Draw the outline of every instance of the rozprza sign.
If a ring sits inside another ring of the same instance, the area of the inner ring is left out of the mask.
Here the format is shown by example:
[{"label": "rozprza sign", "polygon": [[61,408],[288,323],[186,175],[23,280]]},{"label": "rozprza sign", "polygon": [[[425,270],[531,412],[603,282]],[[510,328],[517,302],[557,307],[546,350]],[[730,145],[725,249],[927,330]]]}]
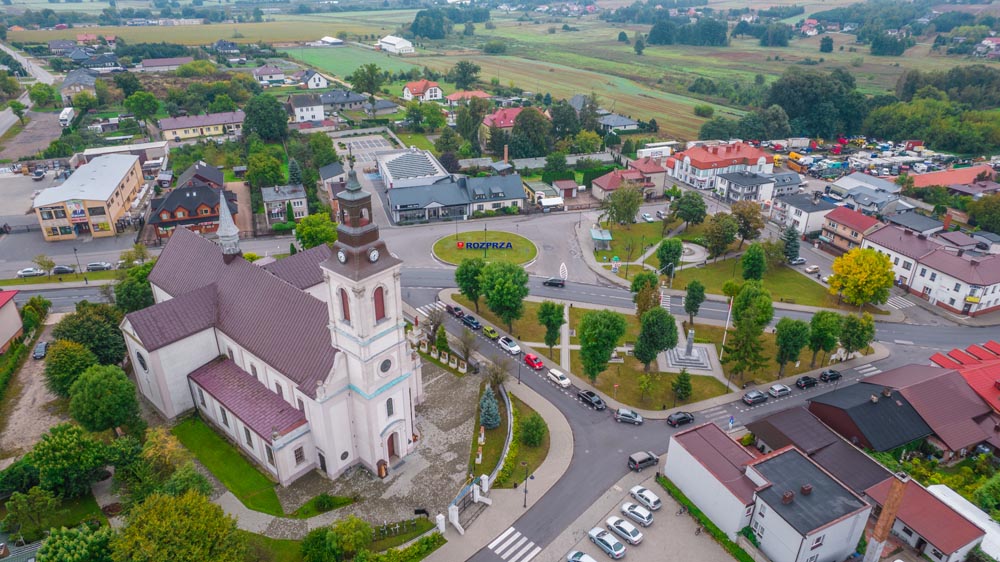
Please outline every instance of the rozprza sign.
[{"label": "rozprza sign", "polygon": [[458,249],[481,250],[493,249],[496,250],[509,250],[513,248],[511,241],[489,242],[467,242],[459,241],[457,244]]}]

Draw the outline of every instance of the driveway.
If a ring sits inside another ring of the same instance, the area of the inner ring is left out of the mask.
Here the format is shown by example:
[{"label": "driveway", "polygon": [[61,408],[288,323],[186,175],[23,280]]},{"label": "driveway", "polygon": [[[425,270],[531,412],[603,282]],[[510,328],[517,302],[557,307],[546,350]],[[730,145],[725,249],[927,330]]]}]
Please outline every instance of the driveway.
[{"label": "driveway", "polygon": [[19,158],[33,156],[48,147],[51,142],[61,136],[62,130],[56,113],[28,111],[25,116],[30,120],[23,130],[12,140],[7,142],[0,153],[0,159],[18,160]]}]

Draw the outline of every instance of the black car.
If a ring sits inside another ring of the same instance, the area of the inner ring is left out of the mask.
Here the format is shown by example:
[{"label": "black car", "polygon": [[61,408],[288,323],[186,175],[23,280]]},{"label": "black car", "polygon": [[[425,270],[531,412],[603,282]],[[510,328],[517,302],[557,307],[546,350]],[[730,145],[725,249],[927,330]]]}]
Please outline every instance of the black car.
[{"label": "black car", "polygon": [[51,273],[54,275],[66,274],[70,274],[74,273],[74,267],[66,265],[58,265],[53,268]]},{"label": "black car", "polygon": [[597,410],[604,410],[606,406],[602,399],[595,392],[588,390],[580,390],[578,393],[578,398],[585,404]]},{"label": "black car", "polygon": [[478,330],[482,328],[481,323],[477,319],[470,315],[462,315],[462,323],[469,328],[473,330]]},{"label": "black car", "polygon": [[842,374],[838,371],[833,369],[829,369],[822,372],[820,376],[820,380],[824,382],[830,382],[838,380],[842,378]]},{"label": "black car", "polygon": [[560,278],[549,278],[544,281],[543,284],[545,286],[557,287],[561,288],[565,287],[565,281]]},{"label": "black car", "polygon": [[694,417],[692,413],[686,412],[676,412],[667,417],[667,424],[673,427],[678,427],[685,424],[690,423],[694,421]]},{"label": "black car", "polygon": [[48,342],[43,341],[39,341],[36,345],[34,349],[32,354],[32,358],[37,360],[44,359],[47,354]]},{"label": "black car", "polygon": [[795,386],[801,389],[811,388],[817,385],[819,381],[815,378],[807,375],[798,378],[795,383]]},{"label": "black car", "polygon": [[761,392],[757,390],[752,390],[743,395],[742,401],[748,405],[753,405],[765,402],[768,398],[767,394]]}]

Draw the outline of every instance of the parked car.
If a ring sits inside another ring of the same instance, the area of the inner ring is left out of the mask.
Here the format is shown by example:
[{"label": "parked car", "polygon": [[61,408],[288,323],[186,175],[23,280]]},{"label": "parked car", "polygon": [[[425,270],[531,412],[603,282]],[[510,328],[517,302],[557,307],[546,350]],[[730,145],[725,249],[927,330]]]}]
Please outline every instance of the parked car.
[{"label": "parked car", "polygon": [[464,315],[464,313],[460,307],[448,304],[445,304],[445,309],[447,313],[457,318],[462,318]]},{"label": "parked car", "polygon": [[521,350],[519,346],[516,341],[511,338],[507,336],[501,336],[497,341],[499,346],[505,351],[515,356],[520,354]]},{"label": "parked car", "polygon": [[601,397],[591,390],[580,390],[577,395],[580,400],[585,404],[597,410],[604,410],[606,406]]},{"label": "parked car", "polygon": [[673,427],[678,427],[694,421],[694,417],[692,413],[680,411],[682,412],[676,412],[668,416],[667,420],[667,424]]},{"label": "parked car", "polygon": [[829,369],[822,372],[820,376],[820,380],[824,382],[832,382],[838,380],[842,378],[842,374],[838,371],[833,369]]},{"label": "parked car", "polygon": [[816,273],[820,270],[818,265],[810,265],[805,268],[804,271],[811,274]]},{"label": "parked car", "polygon": [[616,421],[620,423],[630,423],[636,425],[641,425],[644,421],[642,416],[636,412],[627,408],[618,408],[613,414]]},{"label": "parked car", "polygon": [[462,323],[469,328],[473,330],[478,330],[482,328],[481,324],[476,318],[471,315],[464,315],[462,318]]},{"label": "parked car", "polygon": [[764,402],[768,399],[767,395],[759,391],[755,390],[751,390],[745,394],[742,398],[743,402],[750,406],[760,403]]},{"label": "parked car", "polygon": [[605,521],[608,529],[623,539],[631,545],[636,545],[640,544],[643,538],[643,534],[632,524],[620,517],[612,516]]},{"label": "parked car", "polygon": [[642,451],[631,454],[628,458],[628,465],[629,469],[638,472],[647,467],[657,465],[659,459],[655,454],[649,451]]},{"label": "parked car", "polygon": [[620,559],[624,557],[626,550],[625,546],[613,535],[608,531],[600,527],[595,527],[588,532],[589,539],[612,559]]},{"label": "parked car", "polygon": [[662,210],[657,210],[656,213],[656,217],[659,219],[663,219],[667,216],[665,212]]},{"label": "parked car", "polygon": [[630,489],[630,496],[651,511],[659,510],[662,504],[657,495],[643,486],[635,486]]},{"label": "parked car", "polygon": [[531,354],[526,354],[524,358],[524,363],[529,367],[535,370],[540,370],[545,367],[543,363],[537,355]]},{"label": "parked car", "polygon": [[803,389],[814,387],[818,384],[818,380],[811,376],[806,375],[800,377],[796,380],[795,384],[798,388]]},{"label": "parked car", "polygon": [[44,359],[46,357],[49,344],[45,341],[39,341],[36,345],[34,349],[32,354],[32,358],[36,360]]},{"label": "parked car", "polygon": [[833,275],[828,275],[830,276],[823,276],[822,279],[821,279],[824,284],[828,284],[833,277]]},{"label": "parked car", "polygon": [[103,271],[112,270],[113,268],[112,264],[108,262],[92,262],[87,264],[86,268],[88,272]]},{"label": "parked car", "polygon": [[30,267],[22,269],[17,272],[17,278],[23,278],[44,276],[48,273],[38,268]]},{"label": "parked car", "polygon": [[52,269],[51,274],[55,275],[70,274],[75,272],[74,266],[68,265],[57,265]]},{"label": "parked car", "polygon": [[594,558],[587,554],[579,551],[572,551],[567,555],[566,562],[597,562]]},{"label": "parked car", "polygon": [[565,388],[569,387],[571,383],[570,379],[564,374],[560,371],[555,369],[550,369],[547,374],[547,378],[558,386]]},{"label": "parked car", "polygon": [[645,222],[650,223],[654,222],[654,220],[651,214],[649,213],[642,213],[641,217]]},{"label": "parked car", "polygon": [[768,393],[773,397],[778,398],[789,395],[791,394],[791,390],[788,386],[781,384],[774,384],[768,389]]},{"label": "parked car", "polygon": [[800,256],[793,259],[789,261],[789,264],[795,266],[802,265],[806,263],[807,262],[806,258],[804,258]]},{"label": "parked car", "polygon": [[653,516],[648,510],[641,506],[630,502],[625,502],[621,507],[621,511],[624,516],[639,524],[644,527],[648,527],[653,521]]},{"label": "parked car", "polygon": [[549,278],[542,282],[544,286],[556,287],[561,288],[565,287],[565,281],[560,278]]},{"label": "parked car", "polygon": [[493,340],[498,339],[499,335],[497,331],[494,327],[490,326],[485,326],[482,331],[483,335]]}]

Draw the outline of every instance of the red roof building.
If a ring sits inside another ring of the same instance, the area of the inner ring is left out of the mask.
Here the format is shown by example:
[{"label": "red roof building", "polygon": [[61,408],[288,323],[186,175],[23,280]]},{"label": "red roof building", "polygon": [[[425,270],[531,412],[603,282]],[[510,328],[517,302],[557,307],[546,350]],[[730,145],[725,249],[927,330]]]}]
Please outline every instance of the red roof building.
[{"label": "red roof building", "polygon": [[23,334],[22,320],[18,311],[14,298],[18,294],[18,290],[4,290],[0,289],[0,353],[5,353],[8,349],[12,342]]},{"label": "red roof building", "polygon": [[491,114],[486,115],[483,120],[483,125],[487,127],[491,127],[495,126],[501,129],[513,129],[515,118],[526,108],[518,107],[513,107],[509,108],[502,108]]},{"label": "red roof building", "polygon": [[634,169],[627,169],[623,170],[614,170],[593,180],[592,184],[593,188],[592,193],[595,198],[599,200],[603,200],[612,192],[629,183],[640,187],[644,190],[653,188],[654,184],[648,180],[642,173]]},{"label": "red roof building", "polygon": [[882,224],[876,219],[846,207],[839,207],[832,210],[825,216],[822,231],[819,240],[836,253],[843,253],[862,245],[865,236],[874,232]]},{"label": "red roof building", "polygon": [[913,180],[913,185],[918,188],[938,185],[943,186],[973,184],[982,173],[989,173],[991,178],[994,172],[991,166],[987,164],[983,164],[964,168],[953,169],[921,174],[915,174],[910,176]]},{"label": "red roof building", "polygon": [[441,100],[443,95],[442,91],[437,82],[422,79],[422,80],[407,83],[404,87],[403,92],[403,98],[406,100],[415,100],[426,101]]},{"label": "red roof building", "polygon": [[1000,344],[992,340],[980,346],[976,345],[969,346],[964,353],[953,353],[960,350],[954,350],[946,354],[936,353],[929,358],[932,362],[941,367],[957,370],[969,385],[996,413],[1000,413]]},{"label": "red roof building", "polygon": [[672,159],[667,160],[668,173],[675,178],[689,184],[698,189],[714,189],[716,185],[716,178],[719,174],[746,171],[755,173],[768,174],[773,173],[773,160],[766,152],[746,143],[737,142],[712,146],[697,146],[675,154]]},{"label": "red roof building", "polygon": [[493,97],[489,94],[480,90],[475,91],[464,91],[456,92],[447,96],[445,98],[449,103],[449,105],[455,106],[462,102],[466,102],[474,98],[486,99],[488,100]]}]

